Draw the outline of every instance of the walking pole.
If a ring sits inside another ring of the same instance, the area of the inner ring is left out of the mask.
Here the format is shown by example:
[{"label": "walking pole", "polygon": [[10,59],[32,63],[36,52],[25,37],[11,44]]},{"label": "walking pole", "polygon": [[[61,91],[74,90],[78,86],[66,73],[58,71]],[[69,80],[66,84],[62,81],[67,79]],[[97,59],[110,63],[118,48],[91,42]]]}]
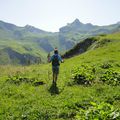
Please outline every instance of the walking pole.
[{"label": "walking pole", "polygon": [[[48,65],[48,79],[50,82],[50,75],[49,77],[50,73],[50,70],[49,69],[50,65]],[[49,64],[50,61],[50,54],[49,52],[47,58]]]}]

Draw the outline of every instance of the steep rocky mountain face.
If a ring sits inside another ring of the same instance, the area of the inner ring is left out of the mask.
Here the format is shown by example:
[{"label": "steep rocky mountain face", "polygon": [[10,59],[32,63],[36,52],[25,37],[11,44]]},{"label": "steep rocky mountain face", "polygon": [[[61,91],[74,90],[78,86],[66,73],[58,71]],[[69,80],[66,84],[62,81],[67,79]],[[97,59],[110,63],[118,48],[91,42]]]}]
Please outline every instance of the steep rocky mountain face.
[{"label": "steep rocky mountain face", "polygon": [[[93,25],[90,23],[85,24],[81,23],[77,18],[76,20],[71,23],[70,23],[65,26],[61,28],[60,29],[59,36],[59,40],[61,41],[65,40],[63,41],[69,41],[69,43],[73,45],[70,46],[74,47],[72,46],[79,42],[89,37],[98,35],[103,34],[108,34],[118,31],[120,31],[120,24],[119,22],[115,24],[106,26],[101,26]],[[67,45],[66,48],[67,50]]]},{"label": "steep rocky mountain face", "polygon": [[[39,63],[44,62],[48,53],[52,51],[56,47],[58,47],[59,51],[63,53],[68,50],[69,50],[78,43],[83,40],[91,36],[95,36],[101,34],[106,34],[118,31],[120,31],[120,24],[119,22],[115,24],[107,26],[99,26],[93,25],[90,23],[84,24],[82,23],[77,19],[70,23],[65,26],[60,28],[59,31],[54,33],[45,31],[34,27],[34,26],[27,25],[24,27],[19,27],[13,24],[0,21],[0,64],[4,63],[5,64],[9,63],[18,64],[27,64],[28,60],[30,64],[31,63],[35,63],[39,61]],[[12,56],[11,54],[12,52]]]},{"label": "steep rocky mountain face", "polygon": [[60,27],[60,32],[64,33],[73,32],[77,32],[86,33],[98,27],[99,26],[95,26],[90,23],[85,24],[81,23],[77,18],[76,20],[69,24],[67,24],[67,26],[62,27],[61,29]]}]

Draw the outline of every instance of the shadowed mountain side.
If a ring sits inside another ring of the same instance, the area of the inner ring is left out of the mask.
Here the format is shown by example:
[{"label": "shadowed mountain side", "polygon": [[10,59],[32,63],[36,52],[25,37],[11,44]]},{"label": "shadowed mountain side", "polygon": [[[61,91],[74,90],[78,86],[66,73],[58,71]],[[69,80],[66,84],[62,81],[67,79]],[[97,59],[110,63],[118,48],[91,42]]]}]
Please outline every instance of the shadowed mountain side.
[{"label": "shadowed mountain side", "polygon": [[21,54],[15,51],[10,48],[5,48],[1,50],[0,51],[0,60],[1,58],[0,64],[2,62],[4,64],[16,64],[27,65],[35,63],[39,63],[38,64],[42,62],[40,57],[35,56],[28,54]]},{"label": "shadowed mountain side", "polygon": [[79,43],[74,47],[70,50],[65,53],[62,57],[65,58],[69,58],[74,56],[85,52],[86,50],[87,52],[87,50],[96,40],[93,36],[92,38],[88,38],[83,41],[82,41]]}]

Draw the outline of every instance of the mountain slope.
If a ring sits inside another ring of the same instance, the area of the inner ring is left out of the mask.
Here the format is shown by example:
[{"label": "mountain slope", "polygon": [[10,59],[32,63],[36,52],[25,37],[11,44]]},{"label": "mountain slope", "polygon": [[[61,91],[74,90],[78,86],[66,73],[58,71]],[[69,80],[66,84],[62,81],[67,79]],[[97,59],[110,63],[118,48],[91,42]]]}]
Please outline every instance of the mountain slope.
[{"label": "mountain slope", "polygon": [[[120,65],[119,61],[120,62],[119,60],[120,56],[119,51],[120,53],[120,32],[116,32],[118,33],[115,33],[107,35],[98,36],[90,38],[88,38],[81,42],[77,44],[74,48],[67,52],[62,56],[65,58],[69,58],[73,56],[77,56],[72,58],[75,62],[75,57],[76,59],[80,58],[81,59],[80,62],[86,62],[86,63],[90,61],[91,63],[98,62],[111,61],[111,62],[113,61],[117,63],[117,61]],[[88,43],[86,46],[86,40],[87,42],[88,40],[87,44]]]},{"label": "mountain slope", "polygon": [[[0,21],[0,53],[0,58],[4,59],[0,62],[2,64],[11,64],[9,63],[16,64],[26,64],[26,62],[19,62],[21,61],[20,58],[21,58],[20,56],[26,60],[23,61],[31,61],[31,63],[35,63],[35,61],[38,61],[38,58],[40,62],[46,62],[46,59],[45,61],[48,52],[52,51],[56,46],[59,47],[57,43],[57,33],[52,33],[41,30],[32,26],[27,25],[24,27],[19,27],[15,25],[8,23],[6,23],[2,21]],[[6,49],[8,48],[13,51],[14,51],[13,53],[16,60],[13,60],[10,55],[5,49]],[[16,51],[19,55],[16,58]],[[4,58],[4,55],[5,53],[7,58]],[[25,54],[27,56],[24,58]],[[5,62],[2,61],[6,60],[5,61]],[[32,57],[29,57],[30,56]]]},{"label": "mountain slope", "polygon": [[82,40],[87,38],[91,36],[94,36],[102,34],[108,34],[118,31],[120,31],[120,26],[119,22],[115,24],[106,26],[101,26],[93,25],[90,23],[85,24],[81,23],[77,18],[76,20],[71,23],[70,23],[65,26],[61,28],[60,29],[59,36],[59,40],[61,41],[65,40],[63,41],[72,41],[73,45],[74,45],[80,41],[82,41]]},{"label": "mountain slope", "polygon": [[[60,53],[64,53],[66,50],[70,50],[74,46],[80,41],[81,41],[90,36],[96,36],[97,34],[110,33],[115,32],[120,30],[120,26],[119,22],[116,24],[111,25],[107,26],[98,26],[90,24],[91,23],[85,24],[81,23],[77,18],[76,20],[64,27],[60,28],[60,32],[56,33],[48,32],[34,27],[29,25],[27,25],[24,27],[20,27],[13,24],[0,21],[0,57],[1,59],[0,64],[21,64],[26,64],[26,62],[21,62],[20,58],[25,59],[24,61],[32,61],[29,63],[34,63],[37,61],[46,62],[46,57],[49,52],[54,51],[52,50],[56,47],[59,49]],[[12,58],[15,58],[15,60],[11,58],[11,56],[6,49],[10,49],[15,56]],[[16,57],[16,51],[18,55]],[[23,57],[26,56],[25,58]]]}]

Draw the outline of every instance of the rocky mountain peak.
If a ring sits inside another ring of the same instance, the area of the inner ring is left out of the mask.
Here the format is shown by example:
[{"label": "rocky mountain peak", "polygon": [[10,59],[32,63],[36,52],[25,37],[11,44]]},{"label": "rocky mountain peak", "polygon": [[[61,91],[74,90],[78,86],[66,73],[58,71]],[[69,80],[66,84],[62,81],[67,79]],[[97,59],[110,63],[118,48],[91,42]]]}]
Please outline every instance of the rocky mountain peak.
[{"label": "rocky mountain peak", "polygon": [[75,19],[72,23],[72,25],[79,26],[83,25],[83,23],[78,20],[80,19]]},{"label": "rocky mountain peak", "polygon": [[30,32],[35,33],[44,33],[46,32],[42,30],[37,28],[30,25],[26,25],[25,28],[26,29]]},{"label": "rocky mountain peak", "polygon": [[0,22],[0,27],[1,29],[10,30],[14,30],[16,27],[16,25],[9,23],[1,21]]}]

